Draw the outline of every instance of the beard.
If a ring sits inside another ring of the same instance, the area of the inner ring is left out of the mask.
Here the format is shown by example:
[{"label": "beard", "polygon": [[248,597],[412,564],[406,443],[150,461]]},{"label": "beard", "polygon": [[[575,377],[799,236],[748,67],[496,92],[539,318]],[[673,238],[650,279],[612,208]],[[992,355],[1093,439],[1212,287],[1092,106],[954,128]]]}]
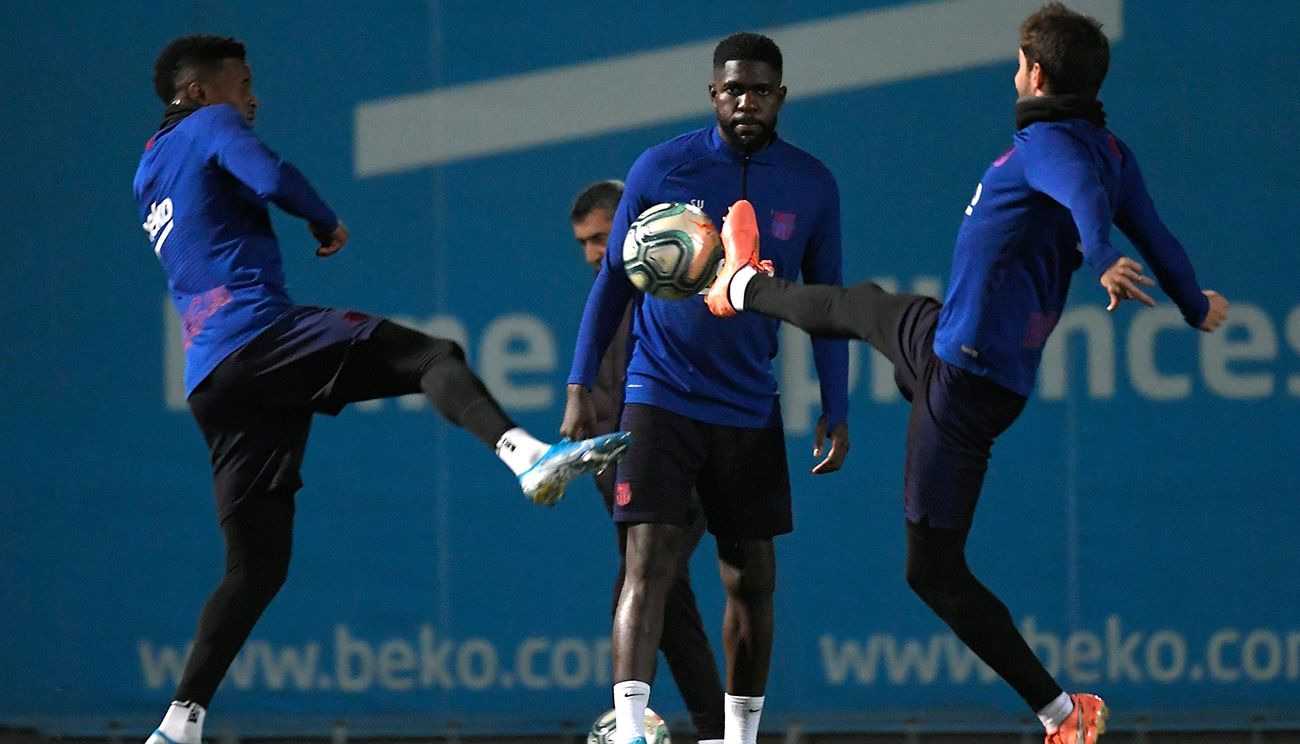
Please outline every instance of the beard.
[{"label": "beard", "polygon": [[[719,125],[727,135],[730,142],[746,154],[755,152],[766,146],[774,136],[777,121],[774,117],[770,125],[764,122],[749,121],[740,123],[733,121],[719,122]],[[737,130],[741,126],[745,126],[744,134]]]}]

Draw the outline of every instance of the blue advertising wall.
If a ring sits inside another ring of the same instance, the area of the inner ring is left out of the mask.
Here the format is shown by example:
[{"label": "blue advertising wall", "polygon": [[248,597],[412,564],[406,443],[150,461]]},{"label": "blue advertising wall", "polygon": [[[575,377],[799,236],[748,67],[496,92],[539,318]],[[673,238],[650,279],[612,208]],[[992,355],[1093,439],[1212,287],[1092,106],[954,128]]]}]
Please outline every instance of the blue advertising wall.
[{"label": "blue advertising wall", "polygon": [[[941,294],[956,229],[983,170],[1011,136],[1017,22],[1037,4],[1020,0],[676,4],[403,2],[380,4],[238,2],[4,4],[0,9],[3,372],[0,376],[0,722],[67,734],[151,728],[171,697],[199,608],[223,570],[204,445],[179,393],[179,332],[129,190],[136,161],[161,112],[148,84],[153,57],[173,35],[217,31],[246,41],[260,99],[258,133],[311,178],[353,231],[339,256],[320,261],[302,224],[274,215],[296,300],[365,309],[462,341],[482,378],[524,427],[554,437],[581,307],[591,278],[566,223],[570,199],[592,179],[622,176],[643,148],[712,120],[705,91],[712,43],[738,28],[767,30],[785,47],[788,95],[779,130],[830,166],[842,190],[846,278]],[[998,443],[969,548],[973,570],[1007,602],[1027,638],[1064,685],[1106,694],[1120,724],[1235,726],[1300,721],[1300,592],[1295,591],[1295,528],[1300,519],[1300,303],[1297,237],[1300,5],[1286,0],[1246,3],[1095,0],[1080,5],[1104,20],[1114,45],[1104,94],[1112,128],[1136,151],[1163,217],[1185,244],[1203,283],[1233,301],[1230,323],[1215,336],[1186,329],[1169,301],[1105,314],[1103,291],[1081,271],[1026,414]],[[593,488],[583,481],[552,511],[528,504],[496,458],[413,399],[356,406],[315,425],[304,471],[292,573],[215,699],[209,732],[322,733],[337,721],[373,733],[519,732],[581,727],[609,705],[608,608],[617,559],[613,530]],[[904,726],[1010,729],[1028,713],[905,587],[900,489],[906,409],[879,358],[854,348],[850,459],[840,474],[808,476],[817,391],[806,337],[786,330],[778,363],[794,482],[796,532],[779,540],[778,632],[764,725],[854,730]],[[709,538],[693,561],[700,602],[717,645],[722,602]],[[684,710],[662,665],[652,704],[674,719]]]}]

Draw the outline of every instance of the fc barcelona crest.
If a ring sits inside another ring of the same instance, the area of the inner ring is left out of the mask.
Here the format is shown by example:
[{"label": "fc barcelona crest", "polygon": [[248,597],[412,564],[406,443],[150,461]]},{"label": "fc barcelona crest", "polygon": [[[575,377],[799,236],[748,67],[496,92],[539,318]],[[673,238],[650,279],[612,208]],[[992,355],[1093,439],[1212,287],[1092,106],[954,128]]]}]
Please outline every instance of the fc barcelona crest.
[{"label": "fc barcelona crest", "polygon": [[771,230],[772,236],[781,241],[789,240],[794,235],[796,224],[796,215],[793,213],[777,211],[773,210],[772,215]]}]

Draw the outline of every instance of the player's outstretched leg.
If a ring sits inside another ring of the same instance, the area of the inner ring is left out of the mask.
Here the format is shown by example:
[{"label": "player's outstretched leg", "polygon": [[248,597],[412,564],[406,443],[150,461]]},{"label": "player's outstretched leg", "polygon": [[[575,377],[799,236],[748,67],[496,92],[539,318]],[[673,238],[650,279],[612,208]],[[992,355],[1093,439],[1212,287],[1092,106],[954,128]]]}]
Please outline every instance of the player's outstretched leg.
[{"label": "player's outstretched leg", "polygon": [[759,236],[753,208],[746,200],[740,200],[729,210],[721,235],[724,251],[724,263],[706,298],[710,312],[720,317],[730,317],[741,311],[757,312],[786,321],[816,336],[863,340],[893,359],[901,320],[911,306],[927,298],[890,293],[871,283],[847,287],[823,285],[801,285],[771,276],[771,264],[759,259]]},{"label": "player's outstretched leg", "polygon": [[536,503],[553,506],[563,495],[568,482],[581,474],[603,472],[625,453],[630,443],[630,435],[620,431],[581,441],[564,440],[553,445],[539,440],[514,423],[506,414],[469,367],[462,348],[452,340],[431,337],[387,320],[378,324],[369,338],[353,346],[330,394],[339,404],[422,392],[438,412],[450,422],[465,429],[490,448],[516,475],[525,496]]}]

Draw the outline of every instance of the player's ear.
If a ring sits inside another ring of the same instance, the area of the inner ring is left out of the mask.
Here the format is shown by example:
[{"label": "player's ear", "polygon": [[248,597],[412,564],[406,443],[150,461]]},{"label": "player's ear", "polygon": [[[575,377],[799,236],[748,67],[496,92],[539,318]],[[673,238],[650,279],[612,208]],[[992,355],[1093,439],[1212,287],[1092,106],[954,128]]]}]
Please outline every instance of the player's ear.
[{"label": "player's ear", "polygon": [[1048,87],[1045,74],[1040,63],[1035,62],[1030,71],[1030,81],[1032,90],[1040,90],[1047,92]]},{"label": "player's ear", "polygon": [[199,80],[192,80],[184,86],[178,92],[176,96],[177,100],[187,101],[201,105],[206,104],[207,94],[206,88]]},{"label": "player's ear", "polygon": [[714,84],[712,83],[707,85],[710,99],[715,99],[717,95],[717,90]]}]

